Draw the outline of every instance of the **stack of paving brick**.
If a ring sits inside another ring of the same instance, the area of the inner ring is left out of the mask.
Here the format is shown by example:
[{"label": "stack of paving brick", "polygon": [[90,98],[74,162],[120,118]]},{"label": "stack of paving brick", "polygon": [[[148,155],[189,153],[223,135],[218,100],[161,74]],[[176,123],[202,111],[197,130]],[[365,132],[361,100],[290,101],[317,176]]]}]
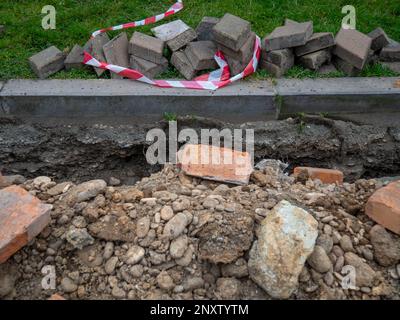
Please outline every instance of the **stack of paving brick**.
[{"label": "stack of paving brick", "polygon": [[217,46],[218,50],[222,51],[230,68],[231,76],[237,75],[244,70],[250,61],[253,55],[256,35],[253,31],[252,33],[250,22],[244,20],[239,17],[226,13],[215,25],[212,29],[212,36]]},{"label": "stack of paving brick", "polygon": [[168,60],[163,56],[165,44],[163,40],[153,37],[147,35],[139,32],[134,32],[131,39],[129,43],[130,64],[130,68],[138,70],[146,76],[152,78],[153,78],[163,72],[168,68]]},{"label": "stack of paving brick", "polygon": [[371,48],[372,61],[379,60],[385,66],[391,70],[395,72],[400,73],[400,43],[393,40],[388,37],[385,32],[382,28],[377,28],[367,35],[372,39]]}]

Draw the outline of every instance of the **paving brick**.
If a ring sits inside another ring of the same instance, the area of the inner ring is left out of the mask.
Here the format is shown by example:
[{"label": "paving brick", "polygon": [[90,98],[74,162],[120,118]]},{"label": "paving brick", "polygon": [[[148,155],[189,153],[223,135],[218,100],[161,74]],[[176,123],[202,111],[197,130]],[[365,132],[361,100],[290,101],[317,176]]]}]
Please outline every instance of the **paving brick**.
[{"label": "paving brick", "polygon": [[241,185],[248,184],[250,176],[253,170],[250,153],[245,152],[241,152],[225,148],[207,145],[187,145],[178,153],[178,158],[182,169],[187,175],[199,177],[205,179]]},{"label": "paving brick", "polygon": [[230,57],[231,56],[225,56],[225,58],[227,62],[230,69],[230,71],[231,77],[240,73],[245,69],[248,64],[248,61],[247,63],[243,63],[240,61]]},{"label": "paving brick", "polygon": [[[120,66],[129,68],[129,59],[128,48],[129,44],[127,34],[124,32],[118,35],[111,40],[103,46],[104,55],[105,55],[107,63]],[[111,71],[111,78],[116,79],[122,79],[122,77]]]},{"label": "paving brick", "polygon": [[379,57],[375,51],[371,50],[369,50],[368,58],[367,59],[366,64],[372,65],[378,62],[379,61]]},{"label": "paving brick", "polygon": [[394,72],[399,73],[400,73],[400,62],[381,62],[381,64],[389,69]]},{"label": "paving brick", "polygon": [[359,69],[363,69],[368,57],[370,48],[371,47],[372,39],[366,35],[356,30],[350,29],[341,29],[336,36],[335,40],[336,44],[333,50],[333,53],[350,64]]},{"label": "paving brick", "polygon": [[346,61],[336,56],[331,60],[337,69],[345,73],[346,75],[351,76],[356,76],[360,74],[362,70],[359,69],[350,64]]},{"label": "paving brick", "polygon": [[270,62],[265,60],[261,60],[260,64],[260,68],[265,70],[272,75],[277,78],[279,78],[281,77],[285,74],[287,70],[274,64]]},{"label": "paving brick", "polygon": [[395,181],[382,188],[377,190],[369,199],[366,205],[365,210],[366,214],[373,220],[384,227],[393,232],[400,235],[400,181]]},{"label": "paving brick", "polygon": [[309,39],[313,33],[313,22],[304,22],[302,23],[291,23],[277,28],[263,39],[266,51],[270,51],[301,46],[306,44]]},{"label": "paving brick", "polygon": [[305,67],[312,70],[318,70],[323,64],[330,63],[331,59],[331,53],[330,49],[325,49],[323,50],[304,55],[299,58],[299,63]]},{"label": "paving brick", "polygon": [[325,75],[336,72],[338,71],[333,63],[329,63],[322,66],[317,70],[318,74],[323,75]]},{"label": "paving brick", "polygon": [[164,41],[154,37],[149,36],[145,34],[138,32],[134,32],[129,43],[129,53],[135,56],[157,64],[163,64],[165,59],[163,55],[164,47]]},{"label": "paving brick", "polygon": [[168,66],[168,61],[165,57],[163,63],[159,64],[157,64],[147,60],[131,55],[130,58],[130,68],[138,70],[146,76],[150,78],[153,78],[163,72],[167,70]]},{"label": "paving brick", "polygon": [[278,50],[268,51],[262,50],[262,60],[265,60],[281,68],[286,72],[288,70],[293,67],[295,59],[294,58],[293,50],[291,49],[280,49],[282,50]]},{"label": "paving brick", "polygon": [[313,180],[318,179],[323,183],[329,184],[336,183],[342,184],[343,182],[343,174],[341,171],[337,170],[320,168],[308,167],[295,167],[294,170],[294,175],[297,176],[301,173],[303,172],[307,173],[309,178]]},{"label": "paving brick", "polygon": [[83,68],[85,65],[82,63],[84,58],[84,49],[80,46],[77,43],[72,49],[65,60],[64,63],[66,70],[77,69]]},{"label": "paving brick", "polygon": [[189,43],[193,41],[197,38],[197,33],[191,28],[181,20],[176,20],[169,23],[156,27],[151,30],[156,37],[166,42],[166,43],[170,50],[176,51],[187,45]]},{"label": "paving brick", "polygon": [[177,51],[172,54],[171,59],[171,64],[188,80],[190,80],[194,78],[196,74],[196,70],[193,67],[186,55],[183,51]]},{"label": "paving brick", "polygon": [[389,44],[381,50],[379,57],[381,61],[389,62],[393,62],[400,61],[400,43],[390,39]]},{"label": "paving brick", "polygon": [[65,54],[54,46],[52,46],[36,54],[29,58],[29,63],[31,67],[34,72],[40,79],[44,79],[57,72],[63,69],[64,67]]},{"label": "paving brick", "polygon": [[190,62],[195,70],[199,71],[200,70],[212,69],[216,69],[218,66],[214,58],[214,56],[217,51],[217,49],[213,41],[195,41],[197,42],[192,42],[188,44],[185,50],[185,53]]},{"label": "paving brick", "polygon": [[219,18],[211,17],[203,17],[203,18],[196,28],[197,38],[199,41],[214,40],[213,34],[212,31],[213,27],[221,20]]},{"label": "paving brick", "polygon": [[300,56],[318,51],[331,47],[335,45],[335,40],[333,34],[329,32],[324,32],[320,33],[314,33],[307,42],[304,46],[301,46],[294,48],[296,56]]},{"label": "paving brick", "polygon": [[381,50],[381,49],[389,44],[389,39],[385,32],[382,28],[379,27],[368,34],[368,36],[372,39],[371,48],[374,52],[375,51]]},{"label": "paving brick", "polygon": [[227,13],[213,28],[213,34],[215,41],[234,51],[239,51],[242,46],[243,46],[250,35],[251,27],[249,22],[231,14]]},{"label": "paving brick", "polygon": [[[106,57],[105,57],[103,49],[104,45],[108,43],[110,39],[107,33],[101,33],[94,38],[89,40],[84,46],[84,50],[90,53],[93,57],[99,61],[106,61]],[[94,67],[94,69],[98,77],[99,77],[107,70],[103,69]]]},{"label": "paving brick", "polygon": [[235,51],[219,43],[217,43],[217,45],[218,49],[222,51],[224,55],[225,56],[229,56],[234,59],[238,60],[242,63],[248,63],[251,59],[253,55],[256,36],[255,32],[251,32],[250,35],[242,47],[237,51]]},{"label": "paving brick", "polygon": [[0,263],[4,262],[11,256],[34,238],[49,224],[51,217],[50,218],[51,205],[45,204],[22,188],[17,186],[11,186],[0,190]]}]

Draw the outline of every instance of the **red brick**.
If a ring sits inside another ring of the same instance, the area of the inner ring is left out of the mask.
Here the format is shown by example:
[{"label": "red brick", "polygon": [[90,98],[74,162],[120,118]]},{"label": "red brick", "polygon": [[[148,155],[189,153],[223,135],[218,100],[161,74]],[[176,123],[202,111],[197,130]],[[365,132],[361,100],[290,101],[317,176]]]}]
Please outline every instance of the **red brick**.
[{"label": "red brick", "polygon": [[39,199],[30,194],[22,188],[14,185],[0,190],[0,263],[4,262],[16,252],[24,246],[42,231],[50,222],[50,212],[53,206],[42,203]]},{"label": "red brick", "polygon": [[66,300],[64,297],[56,293],[52,295],[46,300]]},{"label": "red brick", "polygon": [[382,188],[376,191],[369,199],[366,205],[365,210],[366,214],[373,220],[384,227],[393,232],[400,235],[400,179],[399,181],[393,182]]},{"label": "red brick", "polygon": [[320,168],[308,167],[296,167],[294,170],[294,175],[297,176],[300,172],[305,171],[307,171],[309,177],[313,180],[318,179],[322,182],[328,184],[337,183],[342,184],[343,182],[343,174],[341,171],[337,170]]},{"label": "red brick", "polygon": [[199,177],[210,180],[218,181],[242,185],[244,184],[248,184],[251,172],[253,171],[250,154],[246,152],[241,152],[225,148],[198,144],[200,145],[186,145],[178,154],[178,158],[182,169],[187,175]]}]

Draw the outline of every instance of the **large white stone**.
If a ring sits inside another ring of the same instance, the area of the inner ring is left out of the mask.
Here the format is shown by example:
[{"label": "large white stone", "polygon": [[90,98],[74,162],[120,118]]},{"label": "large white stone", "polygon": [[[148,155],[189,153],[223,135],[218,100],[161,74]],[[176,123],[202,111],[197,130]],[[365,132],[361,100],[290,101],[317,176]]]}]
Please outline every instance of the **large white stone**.
[{"label": "large white stone", "polygon": [[248,263],[250,277],[255,282],[274,298],[288,299],[298,286],[298,277],[308,257],[313,251],[318,233],[318,223],[309,213],[301,208],[294,206],[287,201],[283,200],[275,206],[271,212],[262,222],[258,234],[258,241],[255,241],[250,252],[250,257]]}]

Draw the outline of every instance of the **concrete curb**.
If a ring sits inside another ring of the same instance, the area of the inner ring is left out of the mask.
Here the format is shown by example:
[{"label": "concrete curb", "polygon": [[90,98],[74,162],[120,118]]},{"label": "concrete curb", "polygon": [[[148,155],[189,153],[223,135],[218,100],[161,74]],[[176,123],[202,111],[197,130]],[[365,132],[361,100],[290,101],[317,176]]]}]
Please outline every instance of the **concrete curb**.
[{"label": "concrete curb", "polygon": [[268,81],[241,81],[216,91],[205,91],[181,89],[163,89],[128,80],[10,80],[0,84],[0,116],[10,116],[35,121],[48,121],[53,120],[78,122],[107,121],[120,123],[149,122],[161,120],[165,111],[179,115],[189,115],[213,118],[219,120],[235,123],[281,119],[301,113],[322,114],[332,117],[349,119],[373,124],[377,118],[387,115],[387,119],[398,125],[400,113],[400,87],[394,85],[400,78],[392,78],[341,78],[319,79],[278,79],[274,85]]}]

